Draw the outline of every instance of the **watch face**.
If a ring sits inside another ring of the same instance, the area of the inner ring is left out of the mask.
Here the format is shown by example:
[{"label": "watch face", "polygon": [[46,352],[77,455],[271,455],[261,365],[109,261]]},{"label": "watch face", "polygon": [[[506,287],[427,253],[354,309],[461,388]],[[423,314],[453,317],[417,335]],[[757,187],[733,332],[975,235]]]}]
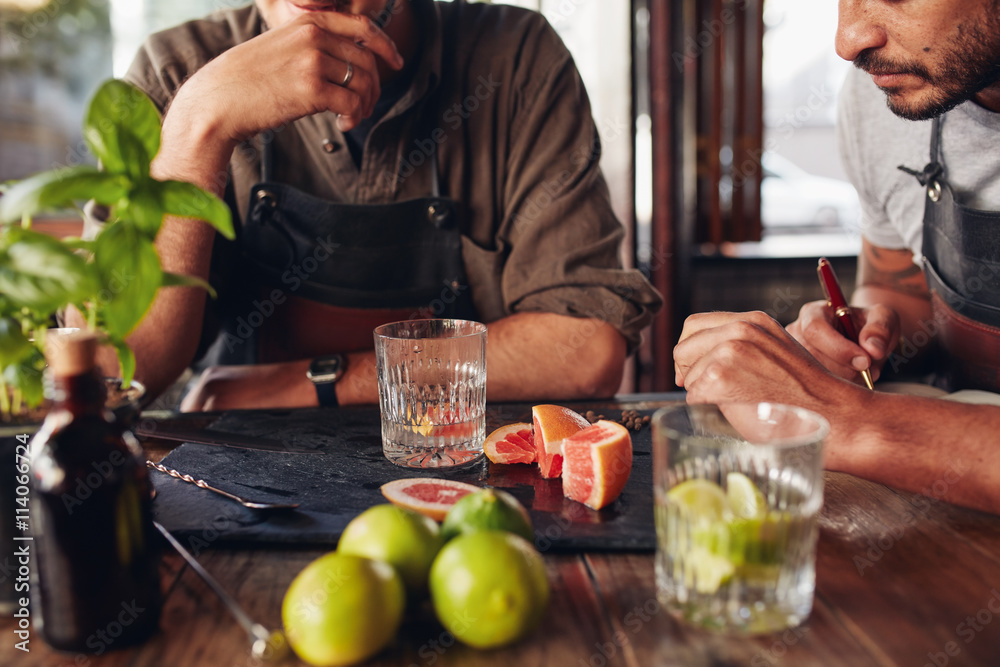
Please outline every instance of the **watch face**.
[{"label": "watch face", "polygon": [[338,354],[318,358],[313,360],[309,368],[307,375],[314,383],[328,383],[337,381],[342,374],[344,366],[344,360],[343,356]]}]

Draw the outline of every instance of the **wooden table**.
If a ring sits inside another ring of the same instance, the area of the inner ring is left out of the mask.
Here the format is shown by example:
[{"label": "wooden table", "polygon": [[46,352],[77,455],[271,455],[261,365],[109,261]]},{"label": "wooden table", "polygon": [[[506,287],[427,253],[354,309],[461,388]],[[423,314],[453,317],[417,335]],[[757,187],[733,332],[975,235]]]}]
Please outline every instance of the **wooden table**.
[{"label": "wooden table", "polygon": [[[578,667],[674,665],[823,665],[937,665],[1000,665],[1000,517],[963,509],[925,496],[900,492],[847,475],[828,472],[817,557],[817,590],[813,614],[803,626],[781,633],[753,638],[728,638],[692,629],[669,617],[656,602],[652,553],[551,555],[545,557],[553,595],[541,629],[506,649],[482,652],[454,643],[429,614],[407,620],[396,642],[368,664],[405,667],[458,666]],[[233,667],[254,665],[246,635],[204,583],[174,553],[166,553],[161,570],[165,598],[160,633],[141,647],[116,651],[99,657],[54,653],[34,634],[28,654],[14,649],[13,620],[0,618],[0,666],[147,665]],[[325,551],[318,549],[212,547],[200,553],[199,560],[256,620],[270,627],[279,627],[283,593],[297,572]],[[614,408],[647,409],[658,406],[654,396],[628,397]],[[150,457],[160,459],[171,447],[150,442]],[[940,485],[961,483],[961,477],[943,470]]]}]

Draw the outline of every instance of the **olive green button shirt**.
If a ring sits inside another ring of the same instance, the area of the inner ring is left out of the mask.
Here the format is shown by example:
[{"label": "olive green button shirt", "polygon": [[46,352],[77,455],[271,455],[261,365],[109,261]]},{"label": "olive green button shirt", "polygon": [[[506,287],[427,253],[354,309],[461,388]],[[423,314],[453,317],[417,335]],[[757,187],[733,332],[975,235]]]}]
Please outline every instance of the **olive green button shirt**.
[{"label": "olive green button shirt", "polygon": [[[642,330],[663,301],[639,272],[622,268],[620,251],[624,230],[612,211],[608,189],[599,167],[600,143],[583,83],[563,42],[540,14],[512,7],[413,0],[418,6],[425,41],[410,89],[373,128],[364,147],[360,168],[354,162],[331,112],[304,118],[237,147],[230,163],[225,195],[239,220],[246,219],[251,187],[260,180],[260,142],[270,140],[274,156],[271,180],[290,184],[314,195],[343,203],[382,203],[428,196],[431,192],[431,153],[437,151],[441,194],[464,204],[463,255],[473,301],[482,321],[489,322],[517,312],[540,311],[605,320],[621,332],[634,350]],[[146,91],[161,109],[166,109],[180,85],[213,57],[260,34],[265,27],[255,6],[225,10],[151,36],[141,49],[126,78]],[[213,285],[227,271],[218,252],[213,264]]]}]

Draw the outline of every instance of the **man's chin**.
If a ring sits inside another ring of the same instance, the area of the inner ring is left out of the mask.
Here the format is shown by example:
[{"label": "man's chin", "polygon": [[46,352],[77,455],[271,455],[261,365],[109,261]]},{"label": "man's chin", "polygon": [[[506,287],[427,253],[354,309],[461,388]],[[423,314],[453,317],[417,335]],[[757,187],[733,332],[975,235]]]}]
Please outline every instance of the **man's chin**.
[{"label": "man's chin", "polygon": [[929,120],[948,112],[964,100],[960,98],[956,99],[949,97],[927,98],[927,96],[920,96],[895,89],[883,89],[888,107],[894,114],[904,119],[914,121],[922,121]]}]

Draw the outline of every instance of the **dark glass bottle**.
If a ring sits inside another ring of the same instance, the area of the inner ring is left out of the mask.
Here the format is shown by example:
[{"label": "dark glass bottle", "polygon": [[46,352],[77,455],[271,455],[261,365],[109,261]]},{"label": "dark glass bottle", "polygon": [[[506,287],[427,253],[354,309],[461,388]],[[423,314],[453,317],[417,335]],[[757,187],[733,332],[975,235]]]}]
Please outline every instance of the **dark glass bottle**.
[{"label": "dark glass bottle", "polygon": [[33,570],[32,606],[41,636],[56,649],[97,654],[140,642],[158,629],[160,612],[159,545],[152,521],[150,483],[138,443],[105,408],[105,388],[95,369],[96,337],[84,335],[66,337],[48,358],[54,386],[54,405],[31,444],[31,510],[36,558]]}]

